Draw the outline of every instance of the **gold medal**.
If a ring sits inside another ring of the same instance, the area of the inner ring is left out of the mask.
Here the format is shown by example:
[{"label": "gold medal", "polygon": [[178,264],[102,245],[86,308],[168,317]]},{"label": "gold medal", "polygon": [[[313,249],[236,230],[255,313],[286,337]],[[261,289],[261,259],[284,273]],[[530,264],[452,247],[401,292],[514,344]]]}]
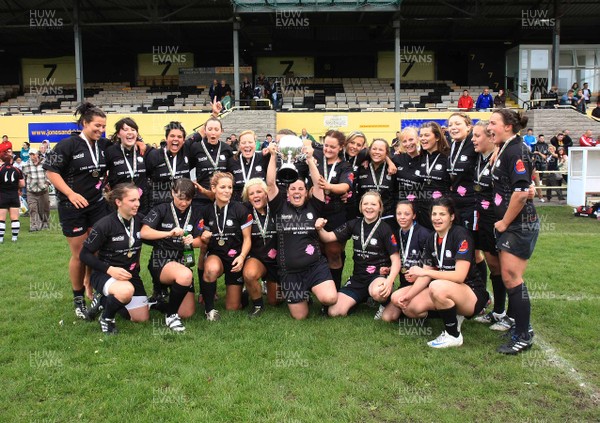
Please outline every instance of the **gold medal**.
[{"label": "gold medal", "polygon": [[406,267],[402,267],[401,269],[401,273],[404,274],[406,274],[408,270]]},{"label": "gold medal", "polygon": [[96,168],[94,171],[93,169],[92,175],[94,178],[98,178],[99,176],[99,172]]},{"label": "gold medal", "polygon": [[127,252],[127,256],[128,258],[132,258],[133,256],[133,250],[132,252],[131,250]]},{"label": "gold medal", "polygon": [[219,246],[223,246],[225,245],[225,241],[223,239],[219,239],[218,244]]},{"label": "gold medal", "polygon": [[477,184],[475,186],[474,184],[474,189],[476,192],[480,192],[482,189],[481,185]]}]

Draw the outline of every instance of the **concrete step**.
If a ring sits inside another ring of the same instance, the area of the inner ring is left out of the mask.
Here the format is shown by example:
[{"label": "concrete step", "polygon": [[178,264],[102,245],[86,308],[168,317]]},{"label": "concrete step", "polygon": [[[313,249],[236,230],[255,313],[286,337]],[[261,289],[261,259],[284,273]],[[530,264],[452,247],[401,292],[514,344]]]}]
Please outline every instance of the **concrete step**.
[{"label": "concrete step", "polygon": [[527,128],[532,128],[535,135],[544,134],[547,142],[557,133],[566,129],[570,130],[570,135],[573,140],[575,145],[578,145],[578,140],[586,130],[591,129],[594,137],[597,137],[600,133],[600,122],[597,122],[588,116],[571,109],[535,109],[526,111],[529,118]]}]

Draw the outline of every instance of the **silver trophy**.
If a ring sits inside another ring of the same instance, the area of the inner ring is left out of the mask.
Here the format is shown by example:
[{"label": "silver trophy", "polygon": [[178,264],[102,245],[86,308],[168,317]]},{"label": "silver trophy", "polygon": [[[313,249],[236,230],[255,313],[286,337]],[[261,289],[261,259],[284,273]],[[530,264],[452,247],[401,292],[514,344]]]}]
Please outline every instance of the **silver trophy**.
[{"label": "silver trophy", "polygon": [[279,148],[279,154],[282,158],[283,163],[277,174],[277,178],[282,182],[288,184],[295,182],[298,178],[298,171],[295,166],[294,163],[304,158],[302,153],[303,143],[299,137],[292,135],[285,135],[280,140],[278,144]]}]

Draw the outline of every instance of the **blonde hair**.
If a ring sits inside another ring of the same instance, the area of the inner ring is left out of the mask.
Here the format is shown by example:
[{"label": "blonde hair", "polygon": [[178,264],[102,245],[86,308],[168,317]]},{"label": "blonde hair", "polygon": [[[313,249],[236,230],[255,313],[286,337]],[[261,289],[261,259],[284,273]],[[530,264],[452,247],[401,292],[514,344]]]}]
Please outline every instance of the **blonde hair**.
[{"label": "blonde hair", "polygon": [[[418,133],[418,128],[413,126],[409,126],[404,128],[401,132],[400,140],[402,141],[403,139],[411,133],[414,135],[417,145],[417,152],[419,152],[421,148]],[[398,148],[401,153],[406,153],[406,151],[402,144],[402,142],[400,142]]]},{"label": "blonde hair", "polygon": [[362,215],[362,207],[364,198],[369,195],[374,196],[377,198],[380,208],[379,212],[379,216],[380,218],[383,212],[383,202],[380,193],[376,191],[367,191],[367,192],[363,194],[360,200],[359,205],[359,210]]},{"label": "blonde hair", "polygon": [[486,135],[489,139],[492,135],[492,133],[488,128],[489,121],[485,120],[480,120],[473,126],[481,127]]},{"label": "blonde hair", "polygon": [[264,180],[260,178],[250,178],[245,184],[242,193],[242,198],[244,202],[248,202],[248,190],[252,187],[258,185],[263,189],[266,194],[267,190],[267,186]]},{"label": "blonde hair", "polygon": [[231,180],[232,184],[234,183],[234,178],[232,174],[228,172],[218,172],[214,173],[210,181],[211,188],[212,187],[216,187],[218,183],[219,179],[226,178]]},{"label": "blonde hair", "polygon": [[251,135],[254,141],[256,141],[256,135],[254,131],[252,130],[245,130],[241,132],[238,137],[238,140],[241,140],[243,136],[247,135]]}]

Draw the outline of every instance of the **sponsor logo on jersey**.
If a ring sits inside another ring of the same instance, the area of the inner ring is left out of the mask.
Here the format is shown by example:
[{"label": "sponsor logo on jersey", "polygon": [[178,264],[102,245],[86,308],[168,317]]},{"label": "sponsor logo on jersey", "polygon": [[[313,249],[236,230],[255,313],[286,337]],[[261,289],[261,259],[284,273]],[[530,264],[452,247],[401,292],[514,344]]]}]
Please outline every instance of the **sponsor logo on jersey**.
[{"label": "sponsor logo on jersey", "polygon": [[524,164],[522,160],[519,159],[515,164],[515,171],[516,173],[521,175],[526,173],[526,169]]},{"label": "sponsor logo on jersey", "polygon": [[463,240],[459,248],[458,253],[464,254],[464,253],[468,252],[469,248],[469,245],[467,240]]},{"label": "sponsor logo on jersey", "polygon": [[83,153],[79,153],[81,154],[78,154],[74,156],[73,155],[73,160],[79,159],[84,157],[86,155]]},{"label": "sponsor logo on jersey", "polygon": [[112,242],[123,241],[125,239],[124,235],[119,236],[113,237],[111,238]]}]

